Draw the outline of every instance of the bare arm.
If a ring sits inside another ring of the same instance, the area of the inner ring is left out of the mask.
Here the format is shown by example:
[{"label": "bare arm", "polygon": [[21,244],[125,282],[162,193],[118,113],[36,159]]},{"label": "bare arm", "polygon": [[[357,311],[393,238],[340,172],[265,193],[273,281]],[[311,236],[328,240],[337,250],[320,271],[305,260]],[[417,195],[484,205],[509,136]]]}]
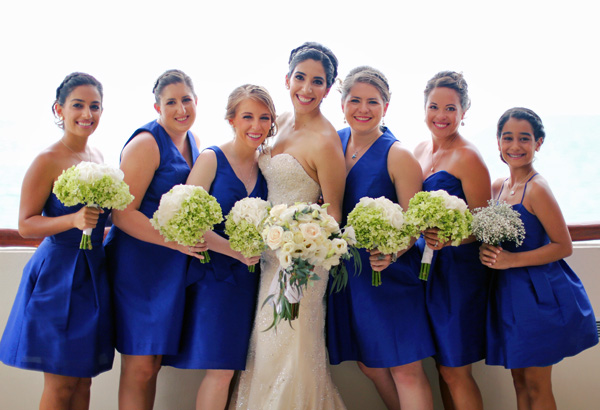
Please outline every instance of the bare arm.
[{"label": "bare arm", "polygon": [[322,144],[315,150],[314,163],[322,193],[324,202],[329,204],[328,213],[340,222],[342,218],[342,203],[344,194],[346,173],[345,162],[341,143],[336,133],[334,137],[330,135],[322,139]]}]

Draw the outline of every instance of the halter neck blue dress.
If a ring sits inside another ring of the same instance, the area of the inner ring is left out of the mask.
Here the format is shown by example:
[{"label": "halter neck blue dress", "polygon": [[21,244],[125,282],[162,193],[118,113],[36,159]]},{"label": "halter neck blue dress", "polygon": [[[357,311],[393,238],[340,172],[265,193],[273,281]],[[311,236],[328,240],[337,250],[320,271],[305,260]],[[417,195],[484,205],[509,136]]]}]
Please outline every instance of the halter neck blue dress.
[{"label": "halter neck blue dress", "polygon": [[[369,253],[363,249],[359,249],[362,265],[362,273],[355,272],[353,260],[347,261],[348,283],[346,289],[338,293],[329,293],[327,311],[327,340],[330,362],[335,365],[347,360],[359,361],[370,367],[387,368],[411,363],[433,355],[435,351],[434,341],[425,306],[425,284],[419,279],[420,253],[414,246],[381,273],[382,286],[372,287]],[[347,176],[343,205],[343,227],[346,218],[363,196],[375,198],[383,196],[397,203],[396,189],[389,176],[387,161],[389,149],[398,140],[387,128],[351,169]],[[345,152],[351,133],[350,128],[338,131]]]},{"label": "halter neck blue dress", "polygon": [[[6,364],[21,368],[74,377],[92,377],[112,368],[114,353],[111,297],[106,271],[104,250],[102,244],[105,224],[110,210],[106,210],[100,217],[91,235],[93,250],[78,249],[83,231],[74,228],[45,238],[25,267],[19,289],[0,344],[0,360]],[[66,207],[51,193],[42,211],[44,216],[54,217],[77,212],[83,205]]]},{"label": "halter neck blue dress", "polygon": [[[509,368],[543,367],[555,364],[566,357],[573,356],[598,343],[598,334],[593,310],[588,297],[580,280],[566,262],[562,259],[548,264],[498,270],[492,270],[492,283],[488,310],[487,333],[487,352],[486,363],[490,365],[499,365]],[[524,252],[539,248],[551,242],[538,218],[532,214],[522,205],[528,182],[538,174],[534,174],[525,184],[521,201],[512,208],[520,213],[525,229],[525,237],[522,245],[518,247],[512,242],[502,244],[503,248],[511,252]]]},{"label": "halter neck blue dress", "polygon": [[[112,281],[116,326],[116,348],[121,353],[131,355],[150,355],[175,354],[178,350],[183,316],[186,272],[189,257],[179,251],[139,240],[125,233],[117,227],[113,226],[106,240],[105,245],[109,273]],[[152,121],[134,132],[125,145],[142,132],[149,132],[154,136],[160,152],[160,162],[138,210],[150,219],[158,207],[162,195],[167,192],[175,185],[185,183],[190,171],[190,167],[162,126],[156,121]],[[193,135],[188,131],[187,138],[194,163],[199,154]]]},{"label": "halter neck blue dress", "polygon": [[[487,300],[489,288],[489,274],[479,259],[479,241],[455,246],[447,246],[435,252],[426,286],[426,299],[427,309],[433,328],[437,351],[435,358],[439,364],[449,367],[460,367],[481,360],[485,357],[485,331]],[[442,169],[426,178],[423,184],[423,191],[433,191],[441,189],[466,201],[466,197],[460,180]],[[421,237],[416,243],[422,251],[426,243]]]},{"label": "halter neck blue dress", "polygon": [[[236,259],[210,250],[210,263],[204,264],[196,259],[192,259],[187,272],[188,285],[186,294],[184,322],[179,354],[163,356],[163,364],[185,369],[221,369],[244,370],[256,306],[260,269],[257,263],[255,272],[249,272],[247,266]],[[217,159],[217,170],[209,191],[219,202],[225,217],[237,201],[247,197],[256,197],[267,200],[267,183],[259,169],[255,186],[249,195],[244,183],[238,178],[222,150],[216,146],[212,146],[207,148],[215,152]],[[225,221],[214,226],[214,232],[225,238]]]}]

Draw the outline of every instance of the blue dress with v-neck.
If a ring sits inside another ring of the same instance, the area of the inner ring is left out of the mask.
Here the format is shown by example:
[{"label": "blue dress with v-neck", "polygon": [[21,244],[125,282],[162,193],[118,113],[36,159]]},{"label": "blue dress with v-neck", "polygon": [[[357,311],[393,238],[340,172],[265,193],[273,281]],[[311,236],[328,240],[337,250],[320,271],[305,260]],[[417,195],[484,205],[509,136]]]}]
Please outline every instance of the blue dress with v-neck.
[{"label": "blue dress with v-neck", "polygon": [[[426,284],[426,299],[427,309],[433,328],[437,351],[435,358],[439,364],[449,367],[460,367],[480,360],[485,357],[485,330],[487,301],[489,286],[489,274],[479,259],[479,241],[457,246],[447,246],[434,252],[428,280]],[[423,191],[433,191],[441,189],[466,201],[466,197],[460,180],[442,169],[426,178],[423,184]],[[422,251],[426,243],[421,237],[416,243]]]},{"label": "blue dress with v-neck", "polygon": [[[119,352],[130,355],[157,355],[177,353],[179,345],[183,316],[186,272],[189,257],[181,252],[159,245],[153,244],[134,238],[113,225],[105,242],[108,270],[112,281],[116,327],[116,347]],[[158,208],[161,197],[175,185],[185,183],[191,169],[186,160],[179,151],[166,131],[156,120],[135,131],[125,145],[142,132],[152,133],[160,152],[160,163],[148,187],[138,210],[150,219]],[[193,135],[188,130],[187,139],[194,163],[199,154]]]},{"label": "blue dress with v-neck", "polygon": [[[486,363],[490,365],[501,365],[507,368],[544,367],[555,364],[566,357],[574,355],[598,343],[598,334],[593,310],[588,297],[581,281],[565,261],[561,259],[544,265],[519,267],[502,270],[492,270],[493,274],[488,310],[487,333],[487,352]],[[550,243],[549,238],[539,219],[523,206],[523,200],[527,187],[526,182],[520,204],[513,205],[513,209],[519,212],[525,228],[525,237],[521,246],[517,247],[513,242],[503,243],[502,248],[511,252],[524,252],[536,249]]]},{"label": "blue dress with v-neck", "polygon": [[[192,259],[188,270],[184,323],[179,354],[163,356],[163,364],[180,368],[195,369],[221,369],[244,370],[256,306],[260,269],[257,263],[255,272],[249,272],[247,266],[236,259],[220,253],[209,250],[210,262],[205,264],[196,259]],[[218,147],[212,145],[209,149],[215,152],[217,159],[216,174],[209,191],[219,202],[225,217],[237,201],[247,197],[256,197],[267,200],[267,183],[260,170],[253,191],[248,195],[245,186],[235,173],[223,151]],[[225,221],[214,226],[214,232],[225,238]]]},{"label": "blue dress with v-neck", "polygon": [[[372,286],[369,253],[364,249],[359,249],[363,272],[356,272],[352,259],[345,264],[348,270],[348,285],[342,292],[329,294],[327,312],[327,340],[330,362],[335,365],[348,360],[361,362],[370,367],[393,367],[414,362],[433,355],[435,351],[432,333],[425,306],[425,286],[419,278],[420,256],[418,249],[413,246],[396,261],[381,272],[382,284],[378,287]],[[344,220],[362,198],[367,196],[372,198],[385,197],[394,202],[398,202],[395,186],[389,176],[387,160],[390,148],[398,140],[387,128],[351,169],[347,177],[343,205],[343,216]],[[345,152],[350,136],[350,128],[338,131]]]}]

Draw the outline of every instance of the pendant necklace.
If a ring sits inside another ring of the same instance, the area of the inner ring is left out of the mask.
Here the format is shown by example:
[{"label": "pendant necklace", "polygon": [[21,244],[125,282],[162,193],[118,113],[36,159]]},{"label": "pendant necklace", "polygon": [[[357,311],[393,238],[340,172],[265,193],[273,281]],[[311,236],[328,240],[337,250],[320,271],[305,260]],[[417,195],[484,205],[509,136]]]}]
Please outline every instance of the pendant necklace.
[{"label": "pendant necklace", "polygon": [[352,154],[351,159],[356,159],[359,153],[362,153],[362,151],[372,144],[380,135],[378,135],[374,138],[368,143],[359,149],[355,151],[353,155]]},{"label": "pendant necklace", "polygon": [[[64,142],[62,138],[59,141],[67,148],[78,157],[81,161],[85,162],[85,160],[79,153],[75,151]],[[89,162],[92,162],[91,157],[91,152],[88,153],[89,157]]]},{"label": "pendant necklace", "polygon": [[517,189],[536,171],[532,170],[527,174],[525,178],[524,178],[516,184],[511,188],[510,189],[509,194],[510,196],[514,196]]},{"label": "pendant necklace", "polygon": [[[436,166],[439,160],[440,155],[439,154],[437,160],[434,161],[433,142],[432,144],[431,161],[432,163],[430,171],[431,172],[433,173]],[[440,146],[440,150],[441,149],[447,150],[450,145],[451,145],[458,135],[459,134],[455,134],[452,138],[446,145],[446,147],[444,147]]]}]

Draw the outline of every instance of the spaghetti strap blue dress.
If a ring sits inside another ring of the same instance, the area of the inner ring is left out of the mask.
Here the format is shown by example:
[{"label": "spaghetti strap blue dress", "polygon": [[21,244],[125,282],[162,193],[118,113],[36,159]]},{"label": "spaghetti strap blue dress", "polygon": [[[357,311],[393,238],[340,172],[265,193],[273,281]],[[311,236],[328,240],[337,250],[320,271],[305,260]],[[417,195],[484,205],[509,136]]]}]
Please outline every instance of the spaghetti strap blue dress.
[{"label": "spaghetti strap blue dress", "polygon": [[[180,252],[161,246],[139,240],[125,233],[117,227],[113,225],[105,242],[108,269],[112,284],[115,310],[116,332],[116,348],[121,353],[129,355],[151,355],[174,354],[178,351],[183,318],[186,272],[189,260],[188,256]],[[149,132],[154,136],[160,152],[160,162],[138,210],[150,219],[158,207],[162,195],[167,192],[175,185],[185,183],[190,171],[190,167],[165,130],[156,120],[135,131],[125,145],[142,132]],[[188,131],[187,139],[194,163],[199,154],[193,135]]]},{"label": "spaghetti strap blue dress", "polygon": [[[548,264],[498,270],[491,270],[493,276],[488,309],[487,334],[487,352],[486,363],[490,365],[500,365],[510,369],[532,367],[543,367],[555,364],[566,357],[573,356],[598,343],[598,334],[593,309],[581,281],[563,259]],[[519,204],[513,205],[513,209],[519,212],[525,228],[525,237],[522,245],[518,247],[512,242],[502,244],[503,248],[511,252],[524,252],[539,248],[550,242],[547,234],[538,218],[523,207],[523,197]],[[526,182],[523,193],[524,198],[527,187]]]},{"label": "spaghetti strap blue dress", "polygon": [[[448,367],[461,367],[485,358],[486,346],[485,335],[487,302],[489,287],[489,274],[479,259],[479,241],[458,246],[447,246],[435,252],[426,284],[426,305],[434,333],[437,353],[434,357],[439,364]],[[423,191],[433,191],[441,189],[466,201],[460,180],[442,169],[426,178],[423,184]],[[422,251],[425,245],[424,239],[420,238],[416,243]]]},{"label": "spaghetti strap blue dress", "polygon": [[[370,367],[385,368],[398,366],[414,362],[433,355],[436,351],[425,305],[425,285],[419,278],[420,253],[414,246],[381,273],[382,286],[372,287],[369,253],[363,249],[359,249],[362,265],[362,273],[355,272],[353,260],[347,261],[348,283],[346,289],[338,293],[329,293],[327,309],[327,341],[330,363],[338,364],[344,361],[359,361]],[[383,196],[397,203],[396,189],[389,176],[387,161],[389,150],[397,140],[387,128],[351,169],[347,176],[343,206],[344,220],[363,196],[375,198]],[[350,136],[350,128],[338,131],[345,152]]]},{"label": "spaghetti strap blue dress", "polygon": [[[191,260],[187,273],[188,286],[186,292],[184,324],[179,353],[175,355],[165,355],[162,364],[184,369],[222,369],[245,370],[248,347],[255,313],[260,271],[258,263],[255,272],[249,272],[247,266],[236,259],[217,252],[209,251],[210,262],[205,264],[196,259]],[[253,191],[249,195],[243,182],[238,178],[222,150],[217,146],[207,148],[215,152],[217,159],[217,167],[216,174],[209,191],[219,202],[225,217],[237,201],[247,197],[256,197],[267,200],[267,184],[260,170]],[[225,221],[214,226],[214,232],[225,238]]]},{"label": "spaghetti strap blue dress", "polygon": [[[82,231],[76,228],[45,238],[24,268],[22,279],[0,345],[0,361],[11,366],[66,376],[79,377],[93,377],[112,368],[114,355],[113,322],[110,291],[106,270],[104,250],[102,244],[104,229],[109,212],[105,209],[92,233],[92,250],[79,249]],[[43,209],[43,216],[54,217],[77,212],[83,205],[66,207],[51,193]]]}]

